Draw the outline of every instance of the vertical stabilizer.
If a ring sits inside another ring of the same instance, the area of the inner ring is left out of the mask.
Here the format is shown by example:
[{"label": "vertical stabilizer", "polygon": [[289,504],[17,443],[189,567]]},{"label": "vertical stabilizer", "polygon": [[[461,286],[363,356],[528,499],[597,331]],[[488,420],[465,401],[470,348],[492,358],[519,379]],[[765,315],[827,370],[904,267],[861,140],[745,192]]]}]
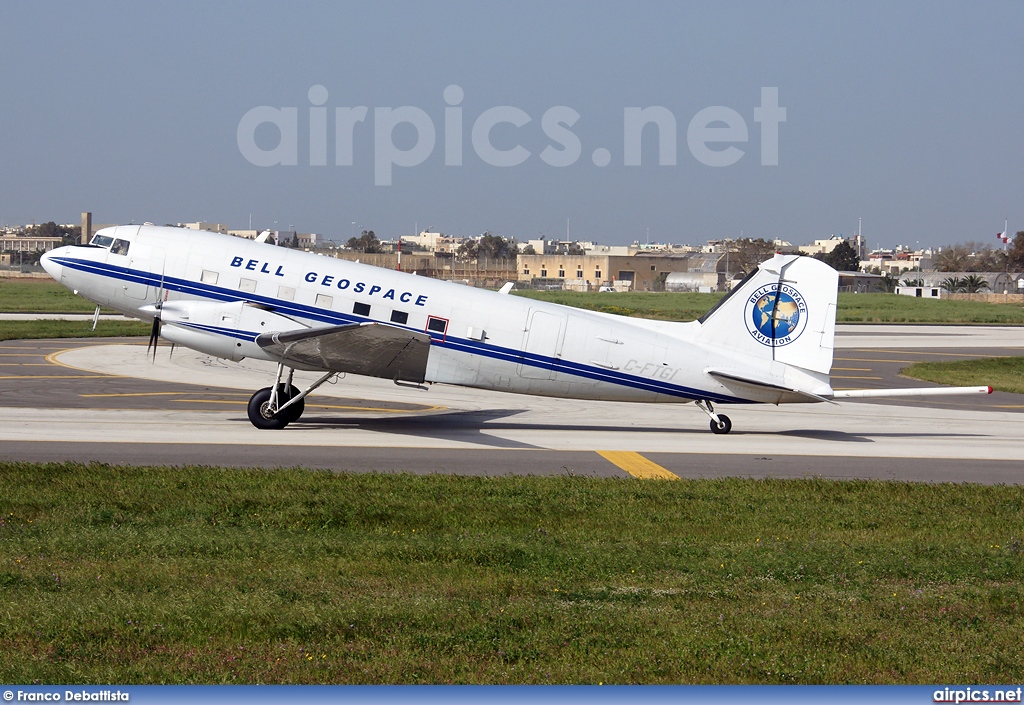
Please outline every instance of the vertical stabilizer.
[{"label": "vertical stabilizer", "polygon": [[777,255],[761,265],[700,320],[701,330],[697,338],[703,344],[778,362],[827,375],[832,365],[838,281],[837,271],[814,258],[791,255]]}]

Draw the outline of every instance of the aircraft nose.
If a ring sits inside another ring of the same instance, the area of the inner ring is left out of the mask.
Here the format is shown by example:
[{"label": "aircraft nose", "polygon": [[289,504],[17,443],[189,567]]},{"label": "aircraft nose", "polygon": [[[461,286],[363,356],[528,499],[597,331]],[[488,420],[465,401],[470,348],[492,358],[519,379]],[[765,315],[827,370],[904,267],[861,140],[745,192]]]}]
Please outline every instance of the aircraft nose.
[{"label": "aircraft nose", "polygon": [[55,258],[59,257],[65,248],[58,248],[42,254],[40,260],[41,265],[48,274],[57,281],[60,281],[63,267]]}]

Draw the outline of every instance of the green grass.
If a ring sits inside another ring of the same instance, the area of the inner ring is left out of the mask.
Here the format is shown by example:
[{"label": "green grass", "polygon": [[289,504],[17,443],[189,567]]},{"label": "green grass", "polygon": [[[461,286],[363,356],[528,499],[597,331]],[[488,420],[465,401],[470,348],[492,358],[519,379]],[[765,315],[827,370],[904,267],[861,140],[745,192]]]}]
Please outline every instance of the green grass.
[{"label": "green grass", "polygon": [[139,321],[99,321],[94,332],[91,321],[34,320],[35,321],[0,321],[0,341],[5,340],[57,338],[113,337],[149,335],[152,325]]},{"label": "green grass", "polygon": [[927,299],[880,293],[862,294],[840,293],[837,308],[837,321],[845,323],[892,323],[949,324],[1024,325],[1024,307],[1019,304],[1003,304],[978,301],[958,301],[946,299]]},{"label": "green grass", "polygon": [[[884,294],[854,294],[840,293],[837,316],[838,322],[891,323],[904,323],[1024,325],[1024,307],[1014,304],[998,304],[982,302],[920,299]],[[516,290],[516,295],[587,309],[622,315],[681,321],[693,320],[704,314],[721,298],[723,294],[629,292],[625,293],[586,293],[566,291],[544,291]],[[93,303],[72,293],[55,281],[36,279],[0,279],[0,312],[73,313],[91,313],[95,307]]]},{"label": "green grass", "polygon": [[585,309],[620,315],[679,321],[690,321],[700,317],[711,308],[722,298],[723,294],[677,293],[622,292],[589,293],[568,291],[548,291],[514,290],[515,294],[525,297]]},{"label": "green grass", "polygon": [[955,386],[972,386],[989,385],[998,391],[1024,394],[1024,357],[999,357],[995,358],[939,362],[930,362],[916,363],[901,370],[902,374],[917,379]]},{"label": "green grass", "polygon": [[73,293],[57,282],[50,279],[0,278],[0,312],[7,313],[19,312],[40,313],[92,313],[95,309],[95,303]]},{"label": "green grass", "polygon": [[731,479],[674,482],[522,477],[484,478],[194,468],[112,468],[108,466],[0,464],[0,682],[88,683],[273,682],[300,683],[856,683],[1019,682],[1024,679],[1024,582],[1024,487]]},{"label": "green grass", "polygon": [[[839,293],[836,321],[843,323],[989,324],[994,325],[1024,325],[1024,308],[1018,304],[999,304],[976,301],[962,301],[922,299],[880,293],[868,294]],[[622,315],[680,321],[694,320],[710,309],[724,295],[720,294],[631,292],[625,293],[589,293],[562,291],[525,291],[514,292],[522,296],[592,310]]]}]

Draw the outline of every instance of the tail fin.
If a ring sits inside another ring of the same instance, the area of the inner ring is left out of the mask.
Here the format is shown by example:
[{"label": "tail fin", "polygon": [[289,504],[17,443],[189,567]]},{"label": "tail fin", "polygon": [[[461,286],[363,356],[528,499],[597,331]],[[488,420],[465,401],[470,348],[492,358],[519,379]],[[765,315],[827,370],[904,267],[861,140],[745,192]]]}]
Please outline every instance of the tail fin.
[{"label": "tail fin", "polygon": [[832,364],[838,282],[838,272],[814,258],[791,255],[777,255],[762,264],[698,321],[702,324],[698,340],[704,344],[775,361],[819,373],[828,374]]}]

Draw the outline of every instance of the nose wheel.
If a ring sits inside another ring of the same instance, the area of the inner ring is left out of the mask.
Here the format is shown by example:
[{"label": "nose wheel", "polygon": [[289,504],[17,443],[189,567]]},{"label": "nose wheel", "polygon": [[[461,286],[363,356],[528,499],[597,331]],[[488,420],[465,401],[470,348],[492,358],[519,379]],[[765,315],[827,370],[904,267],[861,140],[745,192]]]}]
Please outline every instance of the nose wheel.
[{"label": "nose wheel", "polygon": [[710,417],[710,428],[713,433],[720,435],[728,434],[732,428],[732,423],[728,416],[721,414],[715,412],[711,402],[706,400],[698,400],[694,403]]}]

